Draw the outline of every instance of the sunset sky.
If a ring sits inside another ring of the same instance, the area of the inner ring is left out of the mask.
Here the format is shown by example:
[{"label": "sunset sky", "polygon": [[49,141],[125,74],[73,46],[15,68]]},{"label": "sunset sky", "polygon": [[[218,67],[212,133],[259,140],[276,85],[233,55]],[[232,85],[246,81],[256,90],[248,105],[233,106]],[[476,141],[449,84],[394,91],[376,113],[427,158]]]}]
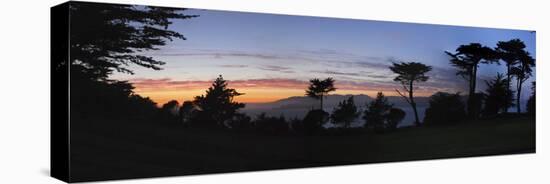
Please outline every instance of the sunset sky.
[{"label": "sunset sky", "polygon": [[[372,95],[381,90],[388,96],[395,95],[394,89],[399,87],[398,83],[393,82],[394,75],[388,68],[392,61],[414,61],[433,66],[433,71],[427,74],[431,77],[426,83],[420,83],[417,94],[421,96],[428,96],[437,91],[456,92],[466,92],[466,81],[455,75],[456,70],[452,68],[444,51],[454,51],[459,45],[477,42],[494,48],[497,42],[518,38],[524,41],[530,53],[535,57],[535,33],[528,31],[432,25],[312,17],[202,10],[187,10],[185,14],[195,14],[201,17],[185,20],[176,20],[170,28],[183,34],[188,40],[176,40],[157,50],[143,53],[165,62],[160,71],[134,66],[130,66],[135,75],[117,73],[110,77],[115,79],[128,80],[136,87],[135,91],[142,96],[148,96],[160,104],[172,99],[180,101],[191,100],[195,96],[203,94],[217,76],[222,75],[229,82],[229,86],[247,94],[236,99],[241,102],[268,102],[293,96],[303,96],[309,79],[332,77],[336,80],[336,94],[363,94]],[[504,66],[480,65],[478,90],[482,90],[486,87],[482,81],[496,75],[497,72],[504,73]],[[530,83],[534,77],[526,85],[523,93],[525,101],[530,93]]]}]

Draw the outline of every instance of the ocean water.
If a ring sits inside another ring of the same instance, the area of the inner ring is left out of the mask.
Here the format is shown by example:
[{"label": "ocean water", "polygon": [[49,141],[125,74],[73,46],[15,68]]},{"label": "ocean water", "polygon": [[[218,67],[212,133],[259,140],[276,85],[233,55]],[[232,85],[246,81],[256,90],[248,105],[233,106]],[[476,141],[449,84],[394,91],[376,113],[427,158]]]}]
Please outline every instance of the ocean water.
[{"label": "ocean water", "polygon": [[[245,108],[240,112],[244,112],[253,118],[262,113],[266,113],[267,115],[274,116],[283,116],[288,119],[296,118],[301,119],[305,116],[310,109],[308,108],[285,108],[273,107],[257,108],[251,107],[253,108]],[[402,104],[404,105],[394,105],[394,107],[402,109],[406,114],[405,118],[402,121],[397,127],[403,127],[410,126],[414,125],[414,115],[412,107]],[[417,109],[420,121],[422,121],[424,117],[425,111],[427,107],[427,103],[418,103]],[[358,127],[363,126],[365,122],[362,118],[363,114],[358,118],[354,121],[351,126],[354,127]],[[330,113],[335,106],[325,107],[325,111]],[[329,122],[324,126],[328,128],[333,127],[337,127],[337,125],[334,125]]]}]

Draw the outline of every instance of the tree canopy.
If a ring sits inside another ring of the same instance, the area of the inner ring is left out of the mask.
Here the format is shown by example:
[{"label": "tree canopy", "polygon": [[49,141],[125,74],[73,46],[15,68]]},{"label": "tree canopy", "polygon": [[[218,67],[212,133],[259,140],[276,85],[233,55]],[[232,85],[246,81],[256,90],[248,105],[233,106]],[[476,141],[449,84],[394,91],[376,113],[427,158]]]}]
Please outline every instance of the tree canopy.
[{"label": "tree canopy", "polygon": [[461,45],[456,49],[456,53],[444,52],[451,57],[450,63],[459,70],[455,73],[461,76],[467,80],[473,80],[476,76],[477,72],[477,68],[480,63],[488,64],[489,63],[498,62],[497,55],[494,50],[489,47],[484,46],[479,43],[471,43],[467,45]]},{"label": "tree canopy", "polygon": [[174,19],[186,19],[197,17],[196,15],[186,15],[182,12],[187,9],[159,7],[92,3],[81,2],[70,4],[69,11],[71,17],[70,38],[70,49],[71,55],[70,61],[72,71],[94,80],[104,79],[114,71],[132,74],[134,73],[127,67],[132,64],[156,70],[160,70],[164,62],[155,59],[142,53],[143,51],[156,50],[161,46],[174,39],[186,39],[182,34],[169,29],[169,27]]},{"label": "tree canopy", "polygon": [[497,54],[499,59],[503,60],[508,67],[510,68],[519,62],[519,56],[523,53],[526,46],[520,39],[512,39],[508,41],[500,41],[497,43],[497,47],[495,48],[496,54]]},{"label": "tree canopy", "polygon": [[316,78],[310,80],[310,84],[307,90],[306,91],[306,96],[316,99],[320,99],[320,109],[323,110],[323,101],[324,96],[328,95],[328,93],[337,90],[334,86],[334,79],[329,77],[323,80]]}]

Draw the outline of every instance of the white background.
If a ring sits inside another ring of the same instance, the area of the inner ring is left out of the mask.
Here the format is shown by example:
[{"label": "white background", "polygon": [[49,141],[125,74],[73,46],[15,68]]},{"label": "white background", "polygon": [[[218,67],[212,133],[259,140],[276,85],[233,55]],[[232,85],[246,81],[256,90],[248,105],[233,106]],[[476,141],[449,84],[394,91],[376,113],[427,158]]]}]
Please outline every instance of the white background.
[{"label": "white background", "polygon": [[[238,0],[230,1],[198,0],[108,0],[103,2],[113,2],[198,8],[291,14],[410,22],[537,30],[537,91],[538,96],[537,141],[537,154],[518,155],[391,163],[307,169],[301,169],[178,177],[113,181],[108,183],[138,183],[142,184],[175,183],[323,183],[460,183],[550,183],[549,116],[550,110],[544,106],[550,102],[548,95],[549,75],[543,71],[550,71],[548,62],[550,23],[550,6],[543,0],[484,1],[478,0],[399,0],[387,0],[374,2],[342,0],[318,1],[276,0]],[[0,109],[0,183],[21,183],[36,184],[64,183],[49,177],[49,83],[49,7],[64,2],[59,0],[16,0],[2,2],[0,20]]]}]

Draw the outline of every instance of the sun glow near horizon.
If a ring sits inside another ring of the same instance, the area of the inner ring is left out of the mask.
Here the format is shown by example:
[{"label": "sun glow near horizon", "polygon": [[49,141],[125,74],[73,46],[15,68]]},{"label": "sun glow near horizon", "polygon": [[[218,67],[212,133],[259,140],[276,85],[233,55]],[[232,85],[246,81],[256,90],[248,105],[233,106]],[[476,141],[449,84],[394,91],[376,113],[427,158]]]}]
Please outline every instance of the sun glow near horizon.
[{"label": "sun glow near horizon", "polygon": [[[261,84],[247,84],[251,86],[244,86],[237,81],[234,85],[232,81],[228,81],[228,87],[236,89],[239,93],[243,93],[243,95],[235,97],[234,101],[245,103],[266,103],[273,102],[291,97],[305,96],[305,91],[307,87],[307,83],[299,84],[292,86],[288,84],[275,84],[271,83]],[[201,82],[203,85],[171,86],[168,84],[164,85],[160,84],[146,86],[138,82],[134,84],[136,86],[135,93],[144,97],[148,97],[161,106],[168,101],[175,100],[181,104],[185,101],[191,101],[197,96],[204,95],[210,84],[206,82]],[[338,89],[328,95],[367,95],[374,98],[378,92],[382,92],[387,96],[398,96],[394,88],[387,87],[383,89],[375,89],[377,88],[365,89],[369,87],[356,87],[349,90],[350,86],[342,85],[343,88],[339,88],[338,84],[334,85]],[[415,94],[415,96],[424,97],[432,95],[435,91],[423,90],[420,88]]]}]

